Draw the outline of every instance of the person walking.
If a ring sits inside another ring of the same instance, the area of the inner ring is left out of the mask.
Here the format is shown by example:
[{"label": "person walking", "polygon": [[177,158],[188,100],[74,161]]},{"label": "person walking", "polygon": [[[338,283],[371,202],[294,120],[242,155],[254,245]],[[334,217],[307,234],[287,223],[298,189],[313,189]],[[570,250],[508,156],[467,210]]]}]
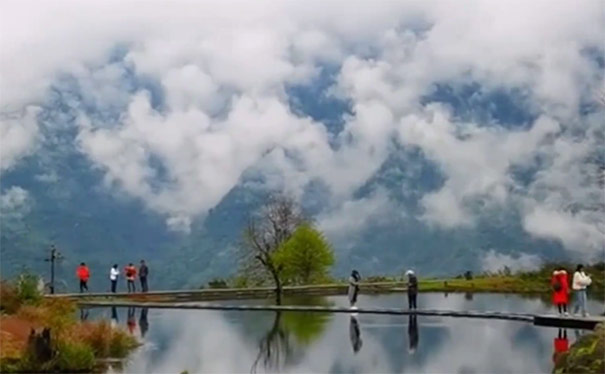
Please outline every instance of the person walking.
[{"label": "person walking", "polygon": [[127,288],[129,293],[133,293],[136,292],[136,287],[135,282],[137,270],[136,269],[132,263],[129,263],[129,265],[125,267],[124,271],[127,282]]},{"label": "person walking", "polygon": [[558,309],[558,313],[568,315],[567,306],[569,299],[569,291],[568,276],[566,270],[561,267],[554,271],[552,276],[551,283],[553,290],[553,303]]},{"label": "person walking", "polygon": [[584,317],[589,315],[586,310],[587,297],[586,293],[586,289],[592,282],[591,278],[585,274],[583,264],[578,264],[573,276],[572,284],[572,288],[574,292],[575,296],[574,314],[577,314],[580,309]]},{"label": "person walking", "polygon": [[409,270],[405,273],[408,279],[407,285],[408,303],[409,309],[417,309],[417,303],[418,283],[417,278],[413,270]]},{"label": "person walking", "polygon": [[145,262],[145,260],[141,260],[140,262],[139,273],[139,277],[141,285],[142,292],[147,292],[148,290],[148,286],[147,279],[149,271],[148,267]]},{"label": "person walking", "polygon": [[87,291],[85,292],[89,292],[87,284],[89,280],[90,276],[90,271],[87,265],[83,262],[78,266],[78,267],[76,272],[80,282],[79,283],[80,293],[83,293],[85,289]]},{"label": "person walking", "polygon": [[353,270],[350,277],[349,278],[348,297],[350,304],[351,309],[356,309],[355,303],[356,304],[359,291],[359,282],[361,278],[360,274],[357,270]]},{"label": "person walking", "polygon": [[117,288],[117,284],[118,278],[120,273],[118,269],[118,265],[114,264],[110,271],[111,291],[112,293],[116,293]]}]

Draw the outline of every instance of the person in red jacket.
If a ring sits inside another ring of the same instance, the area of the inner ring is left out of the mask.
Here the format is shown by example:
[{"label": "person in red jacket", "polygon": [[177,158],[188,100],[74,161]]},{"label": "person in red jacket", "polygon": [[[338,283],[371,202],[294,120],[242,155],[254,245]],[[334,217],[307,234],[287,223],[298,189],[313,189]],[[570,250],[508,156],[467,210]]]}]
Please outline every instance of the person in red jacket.
[{"label": "person in red jacket", "polygon": [[86,264],[83,261],[77,269],[77,275],[80,281],[80,293],[83,293],[85,289],[88,293],[88,288],[87,284],[90,277],[90,271]]},{"label": "person in red jacket", "polygon": [[557,306],[559,314],[569,315],[567,309],[567,305],[569,301],[569,290],[568,277],[567,273],[564,268],[559,268],[553,272],[551,283],[553,291],[553,304]]},{"label": "person in red jacket", "polygon": [[128,292],[136,292],[135,278],[136,278],[137,271],[133,264],[131,262],[129,265],[125,267],[124,271],[127,282]]}]

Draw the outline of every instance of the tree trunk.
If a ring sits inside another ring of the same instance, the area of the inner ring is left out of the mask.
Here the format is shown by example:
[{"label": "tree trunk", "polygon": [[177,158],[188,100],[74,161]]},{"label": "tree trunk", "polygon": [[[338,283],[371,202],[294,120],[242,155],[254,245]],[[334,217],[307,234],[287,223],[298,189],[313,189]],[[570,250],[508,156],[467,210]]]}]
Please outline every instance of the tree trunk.
[{"label": "tree trunk", "polygon": [[282,286],[280,278],[279,280],[279,276],[277,273],[273,268],[271,272],[274,279],[275,286],[276,286],[275,292],[276,302],[277,305],[281,305],[282,301]]}]

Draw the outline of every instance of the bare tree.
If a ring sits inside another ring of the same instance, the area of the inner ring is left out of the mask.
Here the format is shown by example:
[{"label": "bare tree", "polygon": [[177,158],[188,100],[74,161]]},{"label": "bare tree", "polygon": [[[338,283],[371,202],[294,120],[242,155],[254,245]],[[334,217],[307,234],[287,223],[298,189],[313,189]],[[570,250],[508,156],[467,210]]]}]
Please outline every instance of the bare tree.
[{"label": "bare tree", "polygon": [[276,298],[276,303],[281,305],[282,283],[281,275],[283,268],[275,262],[274,255],[281,245],[290,238],[298,226],[305,221],[300,208],[293,199],[283,195],[279,195],[270,198],[267,204],[250,220],[244,233],[242,247],[242,266],[245,273],[255,276],[261,275],[266,279],[271,279],[275,286]]}]

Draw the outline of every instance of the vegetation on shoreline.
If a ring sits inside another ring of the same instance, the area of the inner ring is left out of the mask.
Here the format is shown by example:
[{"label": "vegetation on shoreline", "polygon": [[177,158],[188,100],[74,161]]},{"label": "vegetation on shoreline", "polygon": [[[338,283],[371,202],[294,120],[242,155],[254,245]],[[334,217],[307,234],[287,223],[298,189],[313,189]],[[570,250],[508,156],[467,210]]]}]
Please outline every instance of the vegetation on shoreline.
[{"label": "vegetation on shoreline", "polygon": [[[552,290],[550,281],[555,267],[564,266],[571,275],[575,266],[571,264],[544,264],[540,269],[532,271],[513,272],[506,268],[496,272],[473,275],[469,273],[450,278],[419,278],[419,292],[494,292],[527,294],[531,293],[550,294]],[[209,282],[206,287],[211,289],[246,288],[267,286],[267,283],[261,282],[239,275],[232,278],[218,278]],[[589,289],[589,294],[602,297],[605,293],[605,263],[601,262],[584,267],[586,272],[592,277],[593,282]],[[400,289],[406,286],[404,276],[370,276],[363,279],[361,285],[362,292],[364,284],[371,285],[373,289],[380,289],[382,283],[384,291],[391,289]],[[333,279],[325,278],[318,281],[312,282],[308,285],[343,286],[347,284],[346,279]]]},{"label": "vegetation on shoreline", "polygon": [[97,364],[99,359],[108,358],[123,358],[138,345],[136,339],[123,330],[114,328],[107,321],[91,322],[80,322],[76,317],[76,305],[65,299],[45,299],[37,292],[37,277],[30,275],[24,275],[17,282],[11,283],[4,281],[0,282],[0,335],[0,372],[88,372],[98,369]]},{"label": "vegetation on shoreline", "polygon": [[571,346],[569,350],[557,358],[553,369],[553,373],[558,374],[587,373],[585,374],[597,374],[605,372],[605,324],[598,324],[594,331],[581,337]]}]

